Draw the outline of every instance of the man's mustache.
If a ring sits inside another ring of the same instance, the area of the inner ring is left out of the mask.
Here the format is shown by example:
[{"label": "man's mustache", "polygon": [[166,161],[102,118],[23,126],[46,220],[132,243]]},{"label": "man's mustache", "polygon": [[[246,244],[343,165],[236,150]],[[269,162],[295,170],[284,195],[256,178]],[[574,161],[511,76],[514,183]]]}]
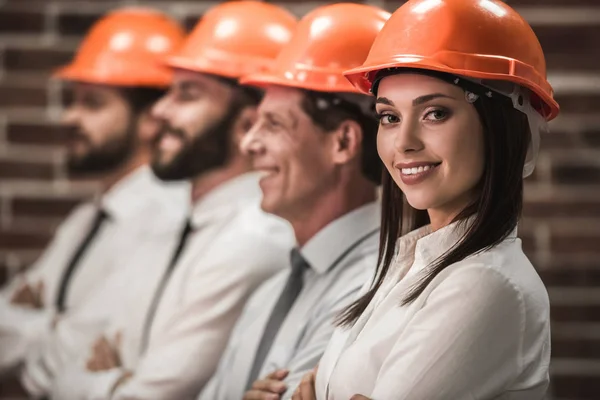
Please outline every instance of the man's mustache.
[{"label": "man's mustache", "polygon": [[187,138],[184,131],[181,129],[176,128],[167,123],[164,123],[160,128],[157,135],[157,142],[159,142],[164,136],[171,135],[176,137],[183,141],[187,141]]}]

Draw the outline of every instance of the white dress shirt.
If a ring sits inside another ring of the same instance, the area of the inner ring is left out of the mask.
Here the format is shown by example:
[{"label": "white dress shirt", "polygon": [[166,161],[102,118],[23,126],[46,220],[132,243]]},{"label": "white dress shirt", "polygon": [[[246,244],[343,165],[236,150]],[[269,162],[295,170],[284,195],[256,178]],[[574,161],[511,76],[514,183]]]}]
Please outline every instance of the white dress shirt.
[{"label": "white dress shirt", "polygon": [[549,382],[548,371],[550,351],[549,301],[545,287],[521,248],[521,242],[514,233],[498,245],[451,265],[442,271],[410,305],[401,306],[402,299],[417,282],[429,265],[458,241],[465,228],[454,223],[431,234],[428,226],[401,237],[396,259],[384,283],[367,309],[352,327],[337,329],[319,365],[316,383],[317,400],[347,400],[357,393],[375,400],[539,400],[543,398]]},{"label": "white dress shirt", "polygon": [[[52,398],[61,400],[80,399],[188,399],[194,397],[214,372],[231,330],[251,292],[262,282],[284,267],[293,242],[293,234],[288,223],[260,211],[260,193],[257,174],[248,174],[230,181],[213,190],[195,205],[191,219],[193,231],[166,285],[154,317],[147,348],[142,350],[145,324],[151,304],[168,263],[148,271],[143,264],[132,270],[126,281],[133,285],[121,283],[125,297],[118,301],[120,312],[113,317],[105,334],[111,339],[117,331],[122,333],[122,345],[120,351],[123,367],[97,373],[87,372],[84,367],[91,349],[80,353],[78,360],[58,373],[53,385]],[[111,394],[111,390],[124,371],[132,371],[134,376]]]},{"label": "white dress shirt", "polygon": [[[86,203],[77,207],[59,227],[53,239],[39,259],[24,273],[14,279],[0,294],[0,371],[7,371],[22,362],[28,349],[34,347],[48,332],[56,312],[56,304],[61,278],[74,253],[88,233],[99,208],[105,211],[108,217],[78,262],[68,285],[66,295],[66,311],[75,309],[100,285],[116,264],[112,261],[128,250],[140,235],[173,228],[181,224],[187,213],[190,189],[188,184],[167,185],[157,180],[146,165],[134,171],[116,184],[94,203]],[[25,281],[35,287],[39,281],[44,285],[43,298],[44,308],[39,310],[11,304],[10,299]],[[152,220],[148,220],[147,215],[156,216]]]},{"label": "white dress shirt", "polygon": [[[285,380],[289,390],[282,397],[289,400],[304,374],[316,366],[334,330],[333,321],[345,307],[355,300],[361,287],[372,278],[376,265],[379,239],[380,207],[379,203],[372,203],[351,212],[332,222],[319,232],[299,250],[311,268],[305,272],[302,290],[282,324],[262,366],[259,379],[280,368],[290,369],[290,373]],[[200,396],[200,400],[239,400],[243,397],[258,347],[267,322],[290,274],[290,267],[267,282],[253,295],[236,326],[217,371]]]}]

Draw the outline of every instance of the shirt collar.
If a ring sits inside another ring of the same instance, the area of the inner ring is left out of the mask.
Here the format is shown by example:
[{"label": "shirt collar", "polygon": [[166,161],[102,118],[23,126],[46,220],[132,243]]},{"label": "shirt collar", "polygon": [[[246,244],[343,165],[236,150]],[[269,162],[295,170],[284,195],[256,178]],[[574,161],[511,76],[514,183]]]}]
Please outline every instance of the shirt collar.
[{"label": "shirt collar", "polygon": [[[402,237],[398,249],[398,254],[401,256],[413,253],[414,257],[414,263],[409,274],[413,274],[427,267],[454,247],[464,236],[475,220],[475,215],[462,220],[456,221],[433,232],[430,225],[417,229]],[[516,237],[516,229],[510,233],[508,237],[512,238]]]},{"label": "shirt collar", "polygon": [[405,274],[410,275],[416,274],[428,266],[435,260],[446,252],[459,241],[466,229],[466,224],[457,221],[432,232],[430,224],[416,229],[400,237],[396,250],[396,255],[394,265],[394,269],[400,269],[398,273],[401,277]]},{"label": "shirt collar", "polygon": [[336,261],[348,248],[371,232],[376,231],[380,225],[380,203],[376,201],[363,206],[348,213],[330,223],[321,230],[300,249],[302,255],[310,265],[313,270],[320,274],[326,273]]},{"label": "shirt collar", "polygon": [[253,172],[244,174],[229,180],[215,188],[195,203],[192,210],[191,221],[193,227],[197,228],[208,220],[218,216],[242,205],[258,202],[261,195],[259,184],[260,174]]},{"label": "shirt collar", "polygon": [[148,195],[148,191],[153,189],[156,184],[156,179],[149,166],[145,165],[134,170],[115,184],[105,193],[98,200],[99,206],[113,219],[119,220],[127,218],[137,211]]},{"label": "shirt collar", "polygon": [[425,266],[429,265],[456,245],[461,239],[466,232],[469,226],[472,222],[470,218],[465,220],[453,222],[435,231],[431,232],[430,224],[424,232],[430,232],[417,240],[414,252],[415,258],[415,264]]}]

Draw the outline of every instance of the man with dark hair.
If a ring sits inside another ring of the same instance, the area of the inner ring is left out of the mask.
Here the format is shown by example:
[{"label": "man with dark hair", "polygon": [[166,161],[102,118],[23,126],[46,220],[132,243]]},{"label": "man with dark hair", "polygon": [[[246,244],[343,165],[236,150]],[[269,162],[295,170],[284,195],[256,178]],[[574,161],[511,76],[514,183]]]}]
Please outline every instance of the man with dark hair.
[{"label": "man with dark hair", "polygon": [[362,64],[374,39],[390,14],[375,7],[344,3],[317,8],[301,20],[290,42],[280,54],[271,71],[242,78],[241,83],[266,87],[257,122],[242,140],[241,150],[252,157],[254,167],[261,172],[262,209],[285,219],[292,225],[298,246],[292,250],[288,268],[262,285],[249,300],[231,336],[216,373],[200,395],[200,400],[261,399],[290,399],[302,376],[316,366],[333,332],[335,317],[357,297],[360,288],[371,279],[377,263],[380,206],[376,200],[376,188],[381,176],[381,165],[376,152],[377,123],[372,98],[358,94],[342,75],[343,70]]},{"label": "man with dark hair", "polygon": [[174,71],[174,79],[168,92],[153,108],[152,115],[160,124],[151,164],[156,176],[167,181],[189,180],[192,184],[191,215],[183,227],[169,262],[160,270],[140,266],[129,269],[132,283],[143,274],[145,283],[136,287],[130,286],[124,298],[120,300],[121,310],[91,347],[80,354],[81,359],[60,373],[55,382],[52,397],[63,400],[87,398],[138,399],[185,399],[196,395],[213,373],[231,330],[247,298],[258,285],[282,268],[293,242],[291,231],[285,222],[260,210],[259,176],[251,170],[251,162],[239,149],[239,142],[254,122],[260,97],[258,90],[240,86],[236,80],[243,74],[261,71],[270,64],[291,35],[297,20],[284,9],[264,2],[239,1],[223,3],[209,10],[202,18],[177,54],[165,60]]},{"label": "man with dark hair", "polygon": [[[185,37],[179,25],[162,14],[151,10],[124,10],[109,14],[96,23],[81,45],[73,62],[56,73],[56,78],[69,82],[71,98],[61,121],[68,131],[67,154],[68,171],[75,176],[85,176],[100,180],[101,193],[95,200],[77,207],[61,225],[44,253],[29,270],[15,278],[0,294],[0,372],[9,372],[21,366],[27,353],[49,335],[58,319],[78,308],[101,284],[117,264],[113,261],[131,249],[142,236],[149,233],[173,230],[185,217],[185,199],[190,189],[185,185],[166,185],[155,178],[147,164],[150,157],[150,146],[157,132],[157,124],[150,115],[150,109],[171,81],[171,71],[153,64],[174,50]],[[146,215],[152,215],[154,220],[148,221]]]}]

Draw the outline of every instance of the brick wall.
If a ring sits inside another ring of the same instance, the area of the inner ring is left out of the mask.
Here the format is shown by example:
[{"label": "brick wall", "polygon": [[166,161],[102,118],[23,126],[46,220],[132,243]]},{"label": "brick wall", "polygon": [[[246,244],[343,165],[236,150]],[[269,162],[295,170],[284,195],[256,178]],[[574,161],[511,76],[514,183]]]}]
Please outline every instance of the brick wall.
[{"label": "brick wall", "polygon": [[[596,110],[600,104],[600,55],[597,44],[600,40],[600,0],[515,0],[507,2],[516,7],[532,24],[541,41],[547,56],[550,77],[562,107],[562,114],[552,125],[552,134],[542,138],[542,149],[535,174],[527,180],[525,216],[520,230],[528,254],[534,261],[549,289],[552,305],[553,333],[553,358],[552,369],[555,398],[563,400],[598,399],[600,395],[600,117]],[[60,85],[47,79],[51,70],[69,60],[81,36],[101,13],[116,6],[137,4],[154,5],[167,11],[191,27],[204,10],[217,2],[188,1],[34,0],[0,0],[0,281],[29,264],[38,254],[63,216],[82,198],[93,192],[93,184],[68,181],[64,168],[63,133],[56,124],[63,97]],[[288,1],[281,1],[296,14],[301,15],[322,2]],[[370,2],[393,10],[402,2],[381,0]]]}]

